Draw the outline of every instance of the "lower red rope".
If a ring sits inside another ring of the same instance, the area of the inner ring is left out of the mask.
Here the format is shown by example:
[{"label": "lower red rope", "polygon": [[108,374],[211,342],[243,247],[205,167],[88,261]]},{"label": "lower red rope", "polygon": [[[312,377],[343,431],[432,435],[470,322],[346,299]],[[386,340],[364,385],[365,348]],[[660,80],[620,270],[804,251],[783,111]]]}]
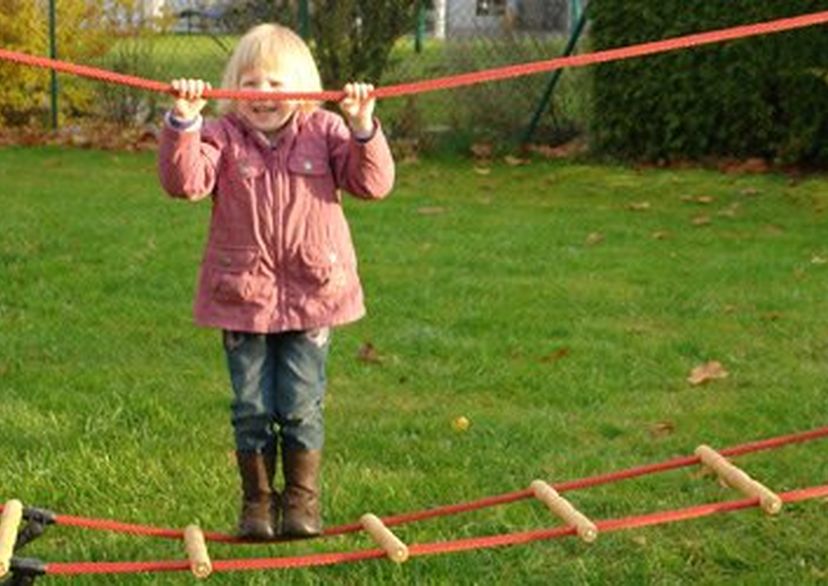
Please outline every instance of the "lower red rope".
[{"label": "lower red rope", "polygon": [[[668,39],[579,55],[490,69],[481,71],[377,88],[372,95],[378,98],[384,98],[422,93],[512,78],[570,67],[572,68],[638,57],[739,39],[782,32],[828,23],[828,10],[799,16],[676,37]],[[8,50],[0,48],[0,59],[29,66],[52,69],[61,72],[161,93],[173,93],[170,84],[156,81]],[[340,101],[344,96],[344,91],[298,92],[266,92],[211,89],[204,92],[205,97],[217,99],[258,100],[298,99],[326,101]]]},{"label": "lower red rope", "polygon": [[[683,521],[759,506],[758,497],[738,500],[704,504],[670,511],[664,511],[595,522],[600,534],[629,529]],[[530,543],[536,541],[556,539],[577,534],[575,528],[566,526],[547,529],[449,541],[409,545],[410,556],[425,556]],[[280,569],[332,565],[385,557],[385,551],[374,549],[351,552],[327,553],[292,557],[213,560],[212,567],[214,572],[249,570]],[[189,570],[189,562],[173,560],[152,562],[107,562],[51,563],[45,565],[46,574],[60,575],[184,571]],[[778,494],[785,504],[828,497],[828,484]]]}]

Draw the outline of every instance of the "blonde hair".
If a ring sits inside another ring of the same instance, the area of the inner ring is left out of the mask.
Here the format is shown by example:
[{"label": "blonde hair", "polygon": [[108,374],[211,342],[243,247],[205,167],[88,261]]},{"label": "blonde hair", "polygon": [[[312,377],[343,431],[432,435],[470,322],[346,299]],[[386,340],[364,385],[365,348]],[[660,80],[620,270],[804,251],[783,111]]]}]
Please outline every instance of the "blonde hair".
[{"label": "blonde hair", "polygon": [[[239,89],[239,84],[242,74],[251,69],[258,67],[283,71],[292,78],[292,91],[321,91],[322,85],[318,69],[309,48],[302,38],[288,28],[275,24],[261,24],[250,29],[238,42],[225,68],[222,80],[222,88],[232,90]],[[237,100],[221,100],[218,105],[219,112],[224,113],[236,110]],[[319,101],[301,101],[299,108],[307,112],[314,110],[319,106]]]}]

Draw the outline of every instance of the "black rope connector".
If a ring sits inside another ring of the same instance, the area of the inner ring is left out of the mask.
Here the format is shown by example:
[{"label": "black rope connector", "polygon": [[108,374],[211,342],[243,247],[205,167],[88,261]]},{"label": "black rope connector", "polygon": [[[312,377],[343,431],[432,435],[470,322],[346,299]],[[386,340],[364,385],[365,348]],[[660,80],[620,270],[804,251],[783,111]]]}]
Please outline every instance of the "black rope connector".
[{"label": "black rope connector", "polygon": [[47,526],[55,523],[55,513],[49,510],[35,507],[25,507],[23,514],[23,518],[28,522],[19,532],[15,544],[15,551],[22,549],[26,545],[43,534]]},{"label": "black rope connector", "polygon": [[41,560],[34,558],[20,558],[16,557],[11,559],[11,577],[2,583],[5,586],[30,586],[34,584],[37,577],[46,574],[46,564]]},{"label": "black rope connector", "polygon": [[50,525],[55,523],[56,514],[51,510],[35,507],[26,507],[23,512],[23,518],[31,522],[37,522],[43,525]]}]

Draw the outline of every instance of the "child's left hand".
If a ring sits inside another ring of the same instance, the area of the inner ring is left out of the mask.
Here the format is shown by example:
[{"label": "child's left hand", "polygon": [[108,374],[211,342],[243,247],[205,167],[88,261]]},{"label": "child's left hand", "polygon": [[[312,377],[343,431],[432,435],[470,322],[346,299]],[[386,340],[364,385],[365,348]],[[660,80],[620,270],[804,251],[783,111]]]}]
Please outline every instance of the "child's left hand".
[{"label": "child's left hand", "polygon": [[374,97],[369,95],[374,89],[373,84],[359,83],[349,83],[344,86],[344,90],[346,95],[340,102],[340,108],[347,118],[349,125],[354,133],[358,135],[367,136],[371,135],[373,131],[373,113],[376,101]]}]

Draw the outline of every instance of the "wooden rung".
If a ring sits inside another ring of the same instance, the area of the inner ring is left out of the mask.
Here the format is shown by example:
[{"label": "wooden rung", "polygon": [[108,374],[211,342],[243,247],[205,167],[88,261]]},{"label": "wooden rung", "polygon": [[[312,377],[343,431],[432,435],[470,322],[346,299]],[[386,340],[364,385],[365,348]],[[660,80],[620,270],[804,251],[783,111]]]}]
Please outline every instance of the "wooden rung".
[{"label": "wooden rung", "polygon": [[17,539],[19,527],[21,523],[23,514],[23,506],[20,500],[12,499],[5,503],[0,520],[0,579],[9,573],[15,544]]},{"label": "wooden rung", "polygon": [[186,527],[184,531],[184,538],[185,548],[189,560],[191,571],[196,578],[201,579],[207,578],[212,572],[212,564],[207,550],[205,538],[202,530],[198,525],[192,524]]},{"label": "wooden rung", "polygon": [[388,558],[392,561],[399,563],[405,562],[409,556],[409,550],[406,544],[393,534],[378,517],[370,513],[366,513],[359,519],[362,526],[370,535],[379,546],[385,551]]},{"label": "wooden rung", "polygon": [[594,542],[598,535],[597,526],[588,518],[574,507],[569,501],[560,496],[558,492],[543,480],[534,480],[530,485],[535,497],[545,503],[549,509],[569,526],[575,527],[577,533],[582,540],[586,542]]},{"label": "wooden rung", "polygon": [[702,464],[716,473],[720,479],[728,486],[741,492],[748,497],[759,498],[761,508],[768,514],[776,514],[780,512],[783,504],[781,498],[767,487],[752,478],[741,469],[735,466],[719,453],[706,445],[701,445],[696,448],[695,453],[700,459]]}]

